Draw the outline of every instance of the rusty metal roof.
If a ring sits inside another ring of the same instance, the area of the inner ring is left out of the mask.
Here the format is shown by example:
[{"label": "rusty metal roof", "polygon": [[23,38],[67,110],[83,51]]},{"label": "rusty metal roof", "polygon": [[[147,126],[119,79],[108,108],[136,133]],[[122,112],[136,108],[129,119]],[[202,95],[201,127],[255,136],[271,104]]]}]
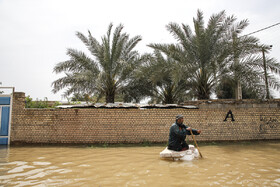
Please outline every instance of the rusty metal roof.
[{"label": "rusty metal roof", "polygon": [[59,108],[98,108],[139,108],[143,109],[160,108],[177,108],[194,109],[198,109],[198,106],[190,105],[186,105],[168,104],[165,105],[161,104],[143,104],[127,103],[118,102],[114,103],[94,103],[96,104],[90,103],[79,104],[69,105],[60,105],[55,108]]}]

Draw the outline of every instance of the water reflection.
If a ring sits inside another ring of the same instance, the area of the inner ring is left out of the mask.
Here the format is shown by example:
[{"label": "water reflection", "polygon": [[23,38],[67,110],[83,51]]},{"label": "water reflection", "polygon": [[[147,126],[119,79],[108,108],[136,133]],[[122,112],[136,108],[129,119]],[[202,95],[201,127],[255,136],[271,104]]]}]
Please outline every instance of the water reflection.
[{"label": "water reflection", "polygon": [[49,186],[47,185],[62,186],[150,186],[235,186],[239,185],[248,186],[280,186],[280,164],[279,159],[280,147],[280,143],[276,142],[272,143],[265,142],[245,145],[229,145],[201,146],[200,149],[205,158],[191,161],[180,161],[176,162],[159,158],[159,153],[165,147],[144,147],[110,148],[62,147],[12,147],[8,149],[0,149],[0,185],[25,186],[36,185]]},{"label": "water reflection", "polygon": [[[5,176],[9,170],[10,169],[5,168],[5,164],[6,165],[8,164],[8,160],[9,148],[7,145],[0,145],[0,177],[3,176]],[[0,180],[0,185],[1,183],[1,178]]]},{"label": "water reflection", "polygon": [[9,146],[7,145],[0,145],[0,163],[5,162],[7,162],[7,160],[9,152]]}]

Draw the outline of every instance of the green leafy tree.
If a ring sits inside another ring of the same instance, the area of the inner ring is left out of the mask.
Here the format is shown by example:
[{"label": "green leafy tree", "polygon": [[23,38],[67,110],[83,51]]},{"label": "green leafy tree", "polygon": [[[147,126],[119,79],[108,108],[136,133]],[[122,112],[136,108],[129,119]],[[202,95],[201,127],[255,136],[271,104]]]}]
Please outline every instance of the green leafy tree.
[{"label": "green leafy tree", "polygon": [[[225,11],[212,15],[209,20],[206,27],[204,23],[203,13],[198,10],[197,17],[193,19],[194,27],[194,33],[187,24],[178,25],[177,23],[171,23],[167,25],[167,29],[174,37],[177,41],[177,44],[150,44],[149,46],[162,52],[171,57],[182,65],[183,69],[182,73],[191,75],[186,80],[188,85],[192,85],[192,91],[196,99],[209,99],[211,94],[217,90],[216,87],[225,79],[229,79],[235,92],[236,97],[241,94],[242,87],[251,88],[253,93],[261,94],[260,90],[264,88],[264,68],[261,56],[259,55],[261,50],[256,44],[259,40],[251,36],[239,36],[248,25],[248,20],[243,20],[237,23],[237,19],[233,16],[226,17]],[[269,85],[274,88],[279,89],[279,83],[277,79],[274,75],[280,73],[279,63],[274,59],[267,59],[267,64]],[[182,74],[177,75],[182,77]]]},{"label": "green leafy tree", "polygon": [[194,97],[198,99],[209,99],[211,94],[214,90],[215,84],[223,72],[218,70],[223,64],[229,52],[227,47],[227,42],[225,36],[227,30],[233,22],[233,17],[226,17],[225,12],[223,11],[217,14],[211,16],[206,27],[205,28],[203,14],[199,9],[196,16],[198,17],[193,19],[194,27],[194,31],[193,33],[189,25],[185,24],[179,25],[176,23],[171,23],[167,25],[167,29],[174,37],[178,43],[176,44],[150,44],[149,46],[155,49],[157,49],[163,52],[167,55],[173,58],[180,63],[181,63],[184,69],[183,74],[188,74],[188,84],[192,85]]},{"label": "green leafy tree", "polygon": [[[216,92],[218,98],[221,99],[235,99],[236,97],[235,84],[234,79],[230,78],[224,78],[218,85],[216,89],[217,89]],[[264,88],[259,86],[257,88],[252,85],[248,85],[242,84],[242,98],[245,99],[259,99],[263,98],[264,92]]]},{"label": "green leafy tree", "polygon": [[98,42],[88,30],[88,37],[79,32],[76,35],[86,46],[93,58],[87,56],[84,52],[73,49],[68,49],[66,53],[70,56],[70,60],[59,63],[54,67],[54,72],[59,73],[64,72],[65,76],[53,82],[53,91],[54,93],[66,87],[67,89],[63,96],[67,96],[73,93],[85,93],[89,95],[96,95],[98,99],[105,95],[106,103],[114,103],[116,93],[126,86],[137,67],[141,62],[138,52],[134,50],[135,46],[141,41],[141,36],[136,36],[130,39],[128,33],[122,33],[123,25],[117,26],[114,31],[111,37],[113,24],[110,24],[106,35],[102,37],[102,41]]},{"label": "green leafy tree", "polygon": [[147,73],[139,72],[144,69],[140,68],[139,68],[128,85],[122,89],[122,94],[124,103],[125,102],[133,102],[138,103],[142,100],[152,95],[153,86],[151,82],[149,80],[146,74]]},{"label": "green leafy tree", "polygon": [[134,102],[138,103],[143,99],[151,95],[153,87],[148,77],[151,75],[146,71],[147,62],[150,57],[150,54],[144,54],[139,58],[139,62],[137,68],[133,70],[133,73],[129,79],[127,84],[120,89],[120,94],[118,94],[119,100],[121,97],[124,102]]},{"label": "green leafy tree", "polygon": [[[248,20],[243,20],[239,22],[234,24],[233,24],[227,33],[227,39],[230,45],[228,45],[230,53],[227,59],[228,69],[227,73],[221,79],[230,79],[233,87],[234,87],[235,97],[237,99],[243,99],[241,96],[259,98],[263,97],[264,93],[264,69],[263,58],[261,54],[262,50],[267,53],[270,47],[263,45],[258,46],[259,40],[255,37],[246,35],[240,36],[243,31],[249,24]],[[280,73],[280,67],[276,60],[272,58],[267,58],[266,68],[267,68],[269,72],[268,79],[271,87],[279,90],[280,86],[275,75]],[[247,94],[242,94],[244,88]],[[251,92],[251,94],[247,93]]]},{"label": "green leafy tree", "polygon": [[39,100],[37,99],[36,101],[32,101],[34,100],[29,96],[28,95],[25,99],[25,107],[28,108],[48,108],[48,99],[46,98],[43,99],[45,100]]},{"label": "green leafy tree", "polygon": [[190,88],[186,84],[185,78],[177,75],[181,70],[180,65],[173,59],[163,54],[158,50],[154,50],[153,54],[146,56],[146,60],[144,64],[140,67],[136,76],[135,80],[138,80],[135,85],[136,90],[140,92],[142,96],[149,96],[152,103],[157,103],[170,104],[182,102],[187,96],[187,88]]},{"label": "green leafy tree", "polygon": [[34,100],[29,96],[28,95],[25,99],[25,108],[53,108],[61,104],[58,102],[56,102],[52,105],[50,105],[48,100],[46,96],[44,99],[45,100],[39,100],[37,99],[36,101],[32,101]]},{"label": "green leafy tree", "polygon": [[152,101],[156,101],[158,103],[169,104],[178,103],[182,102],[188,97],[187,92],[190,88],[186,83],[185,78],[188,76],[177,76],[181,74],[181,66],[173,59],[169,57],[164,57],[160,51],[154,50],[153,56],[150,60],[150,65],[148,68],[151,70],[149,79],[154,86],[152,98]]}]

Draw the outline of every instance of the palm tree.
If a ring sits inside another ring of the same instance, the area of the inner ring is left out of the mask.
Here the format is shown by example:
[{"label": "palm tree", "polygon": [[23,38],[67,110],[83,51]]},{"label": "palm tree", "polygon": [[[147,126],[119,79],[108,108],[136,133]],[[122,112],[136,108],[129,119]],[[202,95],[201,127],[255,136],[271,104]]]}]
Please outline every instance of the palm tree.
[{"label": "palm tree", "polygon": [[144,67],[146,66],[145,64],[147,63],[143,63],[142,65],[135,70],[129,82],[121,91],[121,92],[123,96],[123,101],[126,102],[134,102],[138,103],[142,100],[153,95],[153,88],[154,88],[153,84],[150,80],[149,77],[151,75],[147,72],[150,72],[150,70]]},{"label": "palm tree", "polygon": [[174,36],[178,43],[169,45],[167,44],[150,44],[149,46],[155,49],[158,49],[174,59],[184,66],[185,72],[190,75],[188,81],[193,86],[193,90],[196,98],[201,99],[209,99],[217,80],[223,71],[218,70],[223,66],[228,53],[227,42],[225,38],[225,33],[233,21],[233,17],[226,17],[225,12],[223,11],[210,17],[207,27],[204,26],[203,14],[199,9],[196,16],[198,17],[193,19],[194,25],[194,34],[191,30],[189,25],[183,24],[181,26],[175,23],[171,23],[167,25],[167,30]]},{"label": "palm tree", "polygon": [[68,88],[67,89],[63,96],[67,96],[73,93],[85,93],[91,95],[97,95],[100,97],[105,96],[107,103],[114,103],[115,94],[123,87],[129,82],[127,82],[133,73],[133,72],[140,63],[138,52],[134,50],[135,47],[140,40],[141,42],[141,36],[136,36],[130,39],[128,33],[122,33],[124,26],[120,24],[120,25],[116,27],[112,37],[111,35],[113,24],[110,24],[108,28],[107,35],[103,36],[101,42],[98,42],[92,35],[90,31],[88,31],[88,37],[79,32],[76,33],[77,37],[83,42],[89,51],[93,58],[90,57],[83,52],[73,49],[68,49],[67,54],[71,58],[68,60],[57,64],[54,68],[55,73],[65,72],[65,76],[56,80],[52,83],[53,87],[53,92],[55,93],[64,88]]},{"label": "palm tree", "polygon": [[267,96],[263,97],[267,99],[272,98],[272,94],[271,96],[269,87],[271,87],[279,91],[280,89],[280,87],[279,76],[278,79],[276,75],[280,76],[280,65],[275,58],[267,57],[265,57],[265,53],[269,53],[269,49],[270,51],[272,46],[266,46],[264,45],[260,47],[262,52],[263,57],[262,55],[263,64],[262,69],[263,69],[263,73],[261,73],[265,76],[261,76],[262,79],[265,85],[265,89],[266,91],[265,95]]},{"label": "palm tree", "polygon": [[[242,99],[242,86],[241,81],[244,71],[248,71],[248,73],[244,76],[248,75],[247,78],[253,78],[256,76],[257,72],[252,69],[246,67],[242,67],[242,65],[250,63],[252,61],[256,60],[254,54],[256,54],[257,50],[256,49],[256,44],[259,40],[255,37],[249,36],[238,37],[242,32],[248,25],[249,23],[247,19],[246,19],[231,25],[231,27],[228,31],[227,36],[229,44],[230,53],[228,59],[228,64],[230,64],[228,72],[230,76],[227,77],[227,79],[231,79],[232,86],[234,87],[236,100],[237,99]],[[223,79],[225,78],[224,76]]]},{"label": "palm tree", "polygon": [[[228,80],[234,88],[235,94],[234,94],[236,99],[242,99],[242,88],[246,88],[246,92],[247,94],[249,89],[253,94],[248,94],[254,97],[262,98],[264,93],[264,81],[265,83],[263,59],[260,54],[263,49],[263,52],[268,52],[269,47],[264,45],[259,46],[256,44],[260,41],[255,37],[246,35],[242,36],[239,36],[242,32],[249,24],[248,20],[244,20],[232,25],[227,34],[229,45],[228,45],[230,53],[227,59],[227,65],[228,71],[222,77],[223,80]],[[280,74],[280,66],[273,57],[267,59],[266,67],[269,71],[270,74],[267,76],[271,86],[273,86],[273,88],[280,89],[280,85],[274,75],[276,74]]]},{"label": "palm tree", "polygon": [[[241,100],[241,88],[246,87],[251,88],[252,92],[260,94],[263,88],[264,78],[264,67],[262,59],[258,54],[262,51],[256,44],[260,40],[251,36],[239,36],[249,23],[246,19],[236,23],[236,17],[232,16],[226,17],[225,11],[215,14],[211,16],[206,27],[204,25],[203,13],[198,10],[197,17],[193,19],[194,27],[193,33],[189,25],[183,24],[181,26],[175,23],[171,23],[167,25],[167,29],[177,40],[177,44],[150,44],[149,46],[162,52],[184,66],[184,74],[188,73],[190,77],[186,79],[193,88],[194,96],[198,99],[209,99],[211,94],[218,90],[215,88],[225,79],[230,81],[236,93],[234,95]],[[269,72],[268,76],[268,81],[273,88],[279,89],[280,85],[277,80],[273,75],[280,72],[280,67],[275,59],[269,59],[266,64]]]},{"label": "palm tree", "polygon": [[[219,99],[232,99],[236,98],[236,84],[232,78],[233,77],[224,77],[218,84],[216,88],[216,94]],[[254,84],[240,84],[242,91],[242,99],[261,99],[263,98],[264,90],[264,86],[253,86],[257,84],[257,82]]]},{"label": "palm tree", "polygon": [[145,65],[144,65],[139,69],[139,73],[141,80],[145,82],[146,85],[150,85],[147,87],[151,90],[146,92],[147,96],[151,96],[151,102],[166,104],[170,104],[183,102],[187,96],[187,92],[189,88],[183,76],[178,76],[182,68],[175,60],[167,56],[165,56],[158,50],[154,50],[153,54],[151,54],[147,60]]}]

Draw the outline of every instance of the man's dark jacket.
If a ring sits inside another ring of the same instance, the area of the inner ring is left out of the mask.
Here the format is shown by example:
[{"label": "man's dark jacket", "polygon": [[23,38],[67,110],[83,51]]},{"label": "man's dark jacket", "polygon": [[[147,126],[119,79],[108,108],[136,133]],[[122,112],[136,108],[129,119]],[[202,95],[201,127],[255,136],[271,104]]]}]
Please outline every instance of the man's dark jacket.
[{"label": "man's dark jacket", "polygon": [[[185,129],[189,127],[183,124],[179,124],[175,122],[170,128],[169,139],[168,145],[168,149],[176,151],[181,151],[183,147],[188,147],[188,146],[185,140],[186,136],[187,135],[191,135],[190,131],[189,131]],[[199,135],[199,134],[196,129],[192,129],[193,134],[195,135]]]}]

